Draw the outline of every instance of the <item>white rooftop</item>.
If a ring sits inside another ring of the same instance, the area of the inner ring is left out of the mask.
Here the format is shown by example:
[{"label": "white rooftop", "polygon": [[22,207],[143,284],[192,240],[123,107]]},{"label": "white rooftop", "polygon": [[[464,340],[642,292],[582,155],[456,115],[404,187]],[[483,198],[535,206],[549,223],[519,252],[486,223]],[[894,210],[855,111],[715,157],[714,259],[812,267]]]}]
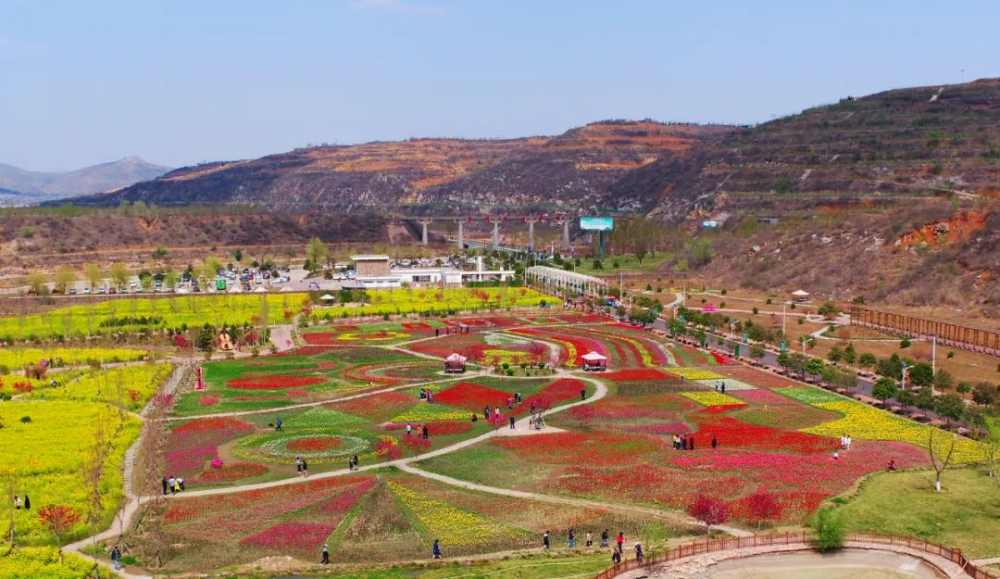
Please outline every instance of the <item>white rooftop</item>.
[{"label": "white rooftop", "polygon": [[351,256],[352,261],[387,261],[390,259],[388,255],[370,254],[362,254]]}]

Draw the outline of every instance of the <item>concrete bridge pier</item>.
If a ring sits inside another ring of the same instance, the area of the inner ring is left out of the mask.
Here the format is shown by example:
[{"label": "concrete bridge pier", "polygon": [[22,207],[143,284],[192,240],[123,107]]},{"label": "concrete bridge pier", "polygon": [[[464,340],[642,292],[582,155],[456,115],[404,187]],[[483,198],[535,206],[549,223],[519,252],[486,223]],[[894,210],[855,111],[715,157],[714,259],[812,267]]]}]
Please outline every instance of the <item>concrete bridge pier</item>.
[{"label": "concrete bridge pier", "polygon": [[534,219],[527,219],[528,227],[528,248],[530,251],[534,251],[534,235],[535,223],[538,221]]},{"label": "concrete bridge pier", "polygon": [[464,249],[464,222],[461,220],[456,220],[458,227],[457,238],[459,251]]},{"label": "concrete bridge pier", "polygon": [[570,221],[567,219],[563,219],[563,224],[562,245],[564,250],[568,250],[571,249],[570,234]]},{"label": "concrete bridge pier", "polygon": [[422,245],[429,245],[429,235],[428,228],[430,221],[423,220],[419,222],[422,226],[422,238],[421,236]]},{"label": "concrete bridge pier", "polygon": [[492,246],[494,249],[499,247],[500,243],[499,242],[499,221],[494,221],[493,223],[492,242]]}]

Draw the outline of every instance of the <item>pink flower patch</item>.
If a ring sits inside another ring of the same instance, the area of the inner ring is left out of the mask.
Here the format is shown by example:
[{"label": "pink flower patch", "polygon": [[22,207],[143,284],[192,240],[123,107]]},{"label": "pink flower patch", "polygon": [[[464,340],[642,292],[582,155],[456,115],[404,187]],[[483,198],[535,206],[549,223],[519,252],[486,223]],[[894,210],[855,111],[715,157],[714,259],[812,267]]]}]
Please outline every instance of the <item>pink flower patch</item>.
[{"label": "pink flower patch", "polygon": [[336,527],[335,525],[315,523],[283,522],[245,538],[238,543],[242,546],[247,546],[312,553],[316,551],[330,535]]},{"label": "pink flower patch", "polygon": [[204,406],[209,406],[218,404],[219,400],[219,396],[216,394],[205,394],[200,397],[199,401],[199,405]]}]

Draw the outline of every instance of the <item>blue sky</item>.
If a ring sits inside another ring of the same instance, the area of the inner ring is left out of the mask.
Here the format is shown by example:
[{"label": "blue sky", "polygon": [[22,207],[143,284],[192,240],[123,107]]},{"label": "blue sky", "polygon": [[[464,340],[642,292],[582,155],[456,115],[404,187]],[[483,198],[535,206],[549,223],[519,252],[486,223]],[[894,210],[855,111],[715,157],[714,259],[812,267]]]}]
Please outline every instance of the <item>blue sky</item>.
[{"label": "blue sky", "polygon": [[74,1],[0,0],[0,162],[37,170],[69,169],[137,154],[152,162],[177,166],[211,160],[255,157],[313,143],[351,143],[422,136],[491,137],[555,134],[590,121],[611,118],[652,118],[665,121],[756,123],[840,98],[900,87],[958,82],[983,77],[1000,76],[1000,2],[851,1],[750,1],[376,0],[279,1],[183,0]]}]

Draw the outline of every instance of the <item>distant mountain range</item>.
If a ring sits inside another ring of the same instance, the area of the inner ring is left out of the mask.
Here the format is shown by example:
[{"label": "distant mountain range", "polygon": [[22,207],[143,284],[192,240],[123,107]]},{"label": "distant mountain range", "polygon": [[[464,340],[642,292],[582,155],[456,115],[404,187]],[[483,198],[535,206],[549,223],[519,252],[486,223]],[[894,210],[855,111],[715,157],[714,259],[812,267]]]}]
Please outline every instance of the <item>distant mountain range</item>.
[{"label": "distant mountain range", "polygon": [[140,182],[156,179],[171,170],[172,168],[151,164],[138,157],[132,156],[117,161],[92,166],[68,172],[43,172],[29,171],[0,163],[0,200],[7,201],[13,200],[16,204],[28,204],[53,199],[109,192]]},{"label": "distant mountain range", "polygon": [[224,161],[183,168],[114,192],[72,199],[82,205],[115,206],[121,201],[143,201],[157,205],[226,204],[254,205],[269,210],[323,210],[359,214],[374,210],[384,214],[443,215],[488,212],[640,213],[668,223],[699,219],[706,214],[746,210],[771,213],[837,204],[878,201],[906,203],[930,196],[996,197],[1000,138],[1000,79],[986,79],[958,85],[899,89],[862,97],[852,97],[753,127],[656,123],[649,121],[600,121],[570,130],[559,136],[499,140],[427,139],[307,148],[250,160]]}]

